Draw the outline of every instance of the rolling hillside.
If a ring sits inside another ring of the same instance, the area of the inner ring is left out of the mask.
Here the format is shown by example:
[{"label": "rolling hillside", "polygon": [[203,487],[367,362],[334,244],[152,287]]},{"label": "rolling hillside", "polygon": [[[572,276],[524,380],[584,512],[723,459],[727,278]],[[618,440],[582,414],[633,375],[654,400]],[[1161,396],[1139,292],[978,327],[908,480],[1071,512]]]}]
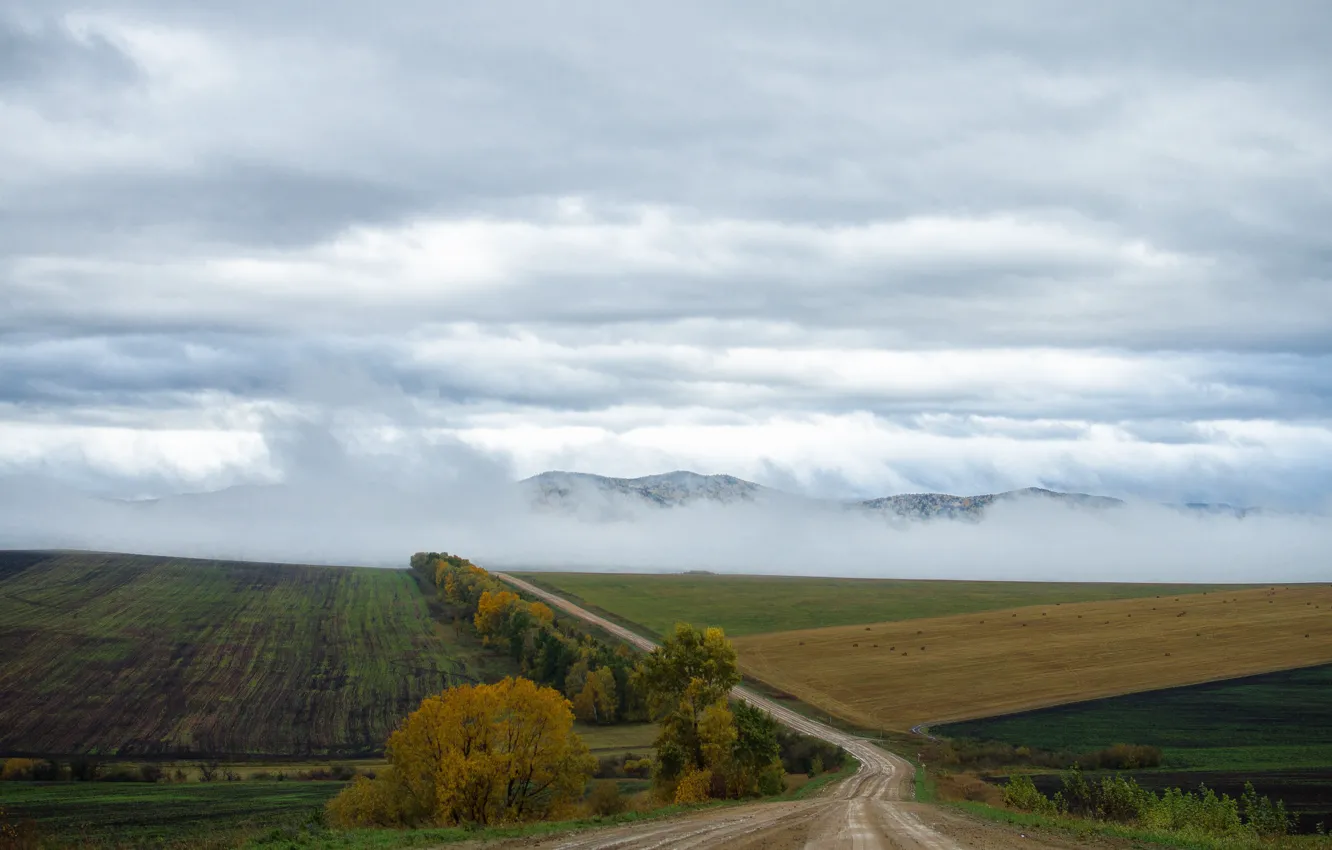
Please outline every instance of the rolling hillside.
[{"label": "rolling hillside", "polygon": [[490,661],[431,619],[426,599],[407,570],[304,566],[77,553],[0,552],[0,735],[0,754],[192,755],[363,755],[379,750],[389,730],[426,695],[459,681],[503,675]]},{"label": "rolling hillside", "polygon": [[1332,589],[1327,584],[1249,589],[1104,602],[1036,606],[955,616],[738,637],[734,640],[744,672],[826,711],[867,727],[905,730],[917,724],[972,719],[1092,699],[1332,662]]}]

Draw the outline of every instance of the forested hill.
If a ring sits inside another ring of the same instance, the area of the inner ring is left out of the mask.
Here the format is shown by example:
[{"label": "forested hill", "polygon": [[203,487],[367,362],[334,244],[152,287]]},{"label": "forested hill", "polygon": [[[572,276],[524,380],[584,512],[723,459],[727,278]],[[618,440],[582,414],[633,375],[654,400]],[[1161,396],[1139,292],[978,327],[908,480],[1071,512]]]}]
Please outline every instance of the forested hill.
[{"label": "forested hill", "polygon": [[534,506],[550,511],[599,513],[637,506],[669,508],[700,504],[729,505],[744,504],[767,505],[780,504],[808,509],[861,510],[908,518],[980,519],[988,508],[996,503],[1034,500],[1095,508],[1108,508],[1124,505],[1120,499],[1079,493],[1067,493],[1032,487],[998,493],[964,496],[941,493],[911,493],[864,500],[836,501],[801,497],[729,475],[705,475],[684,471],[633,478],[617,478],[577,472],[547,471],[520,482]]}]

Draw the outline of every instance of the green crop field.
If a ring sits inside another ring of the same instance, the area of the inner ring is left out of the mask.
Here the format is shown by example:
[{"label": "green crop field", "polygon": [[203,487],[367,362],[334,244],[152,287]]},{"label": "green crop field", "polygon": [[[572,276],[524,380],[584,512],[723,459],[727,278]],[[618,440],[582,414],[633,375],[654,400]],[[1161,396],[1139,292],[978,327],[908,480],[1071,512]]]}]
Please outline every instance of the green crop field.
[{"label": "green crop field", "polygon": [[432,620],[425,596],[407,570],[303,566],[101,554],[0,552],[0,754],[131,756],[185,754],[280,756],[369,754],[379,750],[390,729],[426,695],[462,681],[495,678],[509,672],[502,661]]},{"label": "green crop field", "polygon": [[595,755],[619,755],[629,752],[644,756],[652,754],[654,742],[659,732],[658,726],[653,723],[628,723],[605,726],[577,723],[574,728]]},{"label": "green crop field", "polygon": [[1149,744],[1163,749],[1163,767],[1178,770],[1246,770],[1321,767],[1332,769],[1332,664],[1301,669],[1084,702],[1028,712],[937,727],[933,731],[944,736],[994,740],[1055,750],[1081,752],[1121,743]]},{"label": "green crop field", "polygon": [[1203,585],[988,582],[746,576],[699,574],[624,574],[531,572],[516,575],[659,638],[681,620],[699,626],[721,626],[732,636],[823,627],[875,623],[996,610],[1029,605],[1097,601],[1199,592],[1214,589]]},{"label": "green crop field", "polygon": [[11,823],[33,820],[46,847],[157,847],[228,848],[240,845],[246,838],[262,836],[276,830],[295,830],[322,817],[323,804],[345,786],[339,782],[230,782],[167,784],[91,782],[34,783],[0,782],[0,805]]}]

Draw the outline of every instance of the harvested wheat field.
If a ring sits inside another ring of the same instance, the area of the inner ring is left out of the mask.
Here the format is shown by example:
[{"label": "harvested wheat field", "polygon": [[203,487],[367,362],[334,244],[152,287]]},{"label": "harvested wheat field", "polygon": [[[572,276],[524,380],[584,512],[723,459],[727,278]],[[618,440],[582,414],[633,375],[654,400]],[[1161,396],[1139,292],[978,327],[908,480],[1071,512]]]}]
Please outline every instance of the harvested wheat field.
[{"label": "harvested wheat field", "polygon": [[1089,699],[1332,662],[1332,585],[1294,586],[1103,602],[1034,606],[976,614],[745,636],[734,640],[745,673],[846,720],[869,727],[904,730],[918,724],[971,719]]}]

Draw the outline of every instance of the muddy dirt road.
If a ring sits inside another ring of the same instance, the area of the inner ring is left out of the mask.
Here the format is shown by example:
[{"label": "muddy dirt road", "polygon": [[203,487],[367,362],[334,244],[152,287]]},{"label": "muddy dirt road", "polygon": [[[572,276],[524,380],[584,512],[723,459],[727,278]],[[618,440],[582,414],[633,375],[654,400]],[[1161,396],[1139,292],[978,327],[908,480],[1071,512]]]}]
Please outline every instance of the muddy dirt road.
[{"label": "muddy dirt road", "polygon": [[[859,771],[823,796],[801,801],[751,804],[707,811],[692,815],[537,840],[515,842],[513,846],[590,850],[627,850],[631,848],[802,848],[853,848],[857,850],[960,850],[964,848],[1030,848],[1082,846],[1024,836],[966,818],[940,808],[913,803],[914,766],[866,741],[800,715],[745,688],[737,686],[731,695],[771,712],[778,721],[799,732],[837,744],[861,762]],[[656,645],[645,638],[518,578],[501,573],[492,575],[564,611],[581,618],[648,652]]]}]

